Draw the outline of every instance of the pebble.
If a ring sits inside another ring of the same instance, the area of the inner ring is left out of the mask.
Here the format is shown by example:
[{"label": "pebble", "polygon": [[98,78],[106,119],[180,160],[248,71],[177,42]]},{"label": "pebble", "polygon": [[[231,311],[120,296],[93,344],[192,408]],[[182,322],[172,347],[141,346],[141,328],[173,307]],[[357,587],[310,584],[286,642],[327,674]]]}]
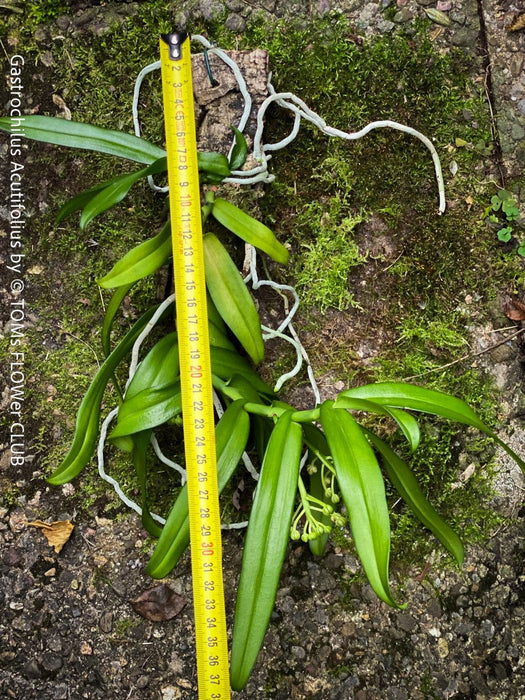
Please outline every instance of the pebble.
[{"label": "pebble", "polygon": [[490,620],[486,619],[481,622],[480,628],[480,632],[483,637],[488,640],[494,638],[495,628],[493,624]]},{"label": "pebble", "polygon": [[91,644],[86,641],[82,641],[80,647],[80,653],[83,655],[88,656],[93,654],[93,649],[91,645]]},{"label": "pebble", "polygon": [[438,643],[437,645],[439,657],[442,659],[446,658],[449,654],[449,648],[447,640],[442,637],[438,639]]},{"label": "pebble", "polygon": [[140,689],[145,689],[148,685],[150,680],[148,675],[142,675],[137,679],[136,683],[136,687]]},{"label": "pebble", "polygon": [[64,683],[53,685],[53,700],[67,700],[71,697],[68,685]]},{"label": "pebble", "polygon": [[355,635],[356,631],[356,626],[354,622],[350,621],[348,621],[343,624],[341,628],[341,632],[343,636],[347,637],[351,637]]},{"label": "pebble", "polygon": [[239,15],[234,13],[234,14],[229,15],[225,22],[224,26],[231,31],[240,34],[246,30],[246,21]]},{"label": "pebble", "polygon": [[304,648],[299,646],[292,646],[291,649],[292,656],[297,659],[301,660],[305,658],[306,658],[306,652]]},{"label": "pebble", "polygon": [[402,630],[408,632],[412,632],[416,628],[418,624],[416,619],[411,615],[407,613],[399,613],[396,619],[398,627]]},{"label": "pebble", "polygon": [[58,671],[63,666],[63,662],[61,657],[57,655],[50,652],[45,652],[42,656],[41,661],[42,667],[47,671],[53,673]]},{"label": "pebble", "polygon": [[99,621],[99,625],[102,631],[106,633],[110,633],[113,628],[113,622],[114,616],[113,612],[109,611],[105,611],[100,617]]},{"label": "pebble", "polygon": [[169,685],[161,688],[161,694],[162,700],[177,700],[182,697],[181,689],[171,685]]},{"label": "pebble", "polygon": [[38,664],[35,660],[31,660],[22,666],[22,674],[27,678],[41,678],[42,674],[41,670]]}]

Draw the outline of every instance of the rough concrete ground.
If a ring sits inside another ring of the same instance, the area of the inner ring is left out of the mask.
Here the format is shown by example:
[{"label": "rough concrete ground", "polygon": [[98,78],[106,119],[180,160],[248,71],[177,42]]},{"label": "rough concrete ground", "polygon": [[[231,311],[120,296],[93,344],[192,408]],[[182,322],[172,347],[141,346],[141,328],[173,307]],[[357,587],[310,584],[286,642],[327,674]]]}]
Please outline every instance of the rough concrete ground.
[{"label": "rough concrete ground", "polygon": [[[520,474],[502,460],[501,496],[493,506],[513,516],[513,522],[495,534],[485,547],[470,548],[462,573],[443,569],[438,557],[400,581],[408,608],[397,612],[381,604],[359,576],[359,567],[353,555],[334,547],[323,562],[314,561],[303,546],[293,547],[286,562],[272,623],[256,671],[241,698],[356,700],[451,698],[458,700],[517,700],[525,696],[525,620],[522,485]],[[77,521],[73,537],[58,555],[49,547],[40,532],[25,525],[46,507],[56,520],[76,517],[67,511],[67,496],[51,494],[40,477],[35,495],[0,509],[0,600],[4,611],[0,619],[0,697],[51,699],[71,698],[188,699],[196,697],[195,659],[192,644],[191,580],[187,556],[167,582],[187,603],[181,614],[169,623],[150,623],[134,613],[129,602],[152,584],[144,574],[143,532],[133,515],[115,521],[85,517]],[[450,28],[436,24],[436,40],[478,53],[481,30],[488,55],[478,63],[478,77],[492,99],[503,177],[522,173],[525,148],[525,75],[523,71],[525,32],[509,33],[504,29],[521,7],[511,3],[465,1],[437,3],[452,22]],[[410,23],[431,3],[399,0],[391,21],[380,12],[389,2],[340,1],[319,0],[312,9],[323,12],[334,7],[348,12],[362,33],[395,31],[395,24]],[[259,4],[271,14],[304,13],[306,4],[267,0],[261,3],[228,2],[230,24],[240,31],[252,7]],[[522,388],[522,370],[515,350],[500,357],[498,373],[510,407]],[[227,607],[231,611],[239,568],[241,535],[231,533],[225,536],[225,572]],[[515,450],[525,454],[522,426],[515,422]],[[104,27],[104,15],[95,13],[89,20],[97,31]],[[212,2],[200,2],[198,11],[211,12]]]}]

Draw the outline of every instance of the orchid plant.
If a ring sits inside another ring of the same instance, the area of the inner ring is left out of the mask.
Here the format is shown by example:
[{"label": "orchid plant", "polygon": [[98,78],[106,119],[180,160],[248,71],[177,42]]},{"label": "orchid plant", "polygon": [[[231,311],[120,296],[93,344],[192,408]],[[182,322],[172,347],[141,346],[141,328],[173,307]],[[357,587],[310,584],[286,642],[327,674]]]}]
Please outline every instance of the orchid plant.
[{"label": "orchid plant", "polygon": [[[203,191],[202,212],[213,384],[225,411],[216,424],[218,488],[222,491],[235,473],[244,452],[252,447],[262,461],[247,529],[234,619],[231,661],[231,685],[237,691],[244,687],[255,663],[270,620],[289,539],[307,542],[314,555],[322,555],[332,528],[344,526],[347,515],[355,547],[370,584],[380,599],[392,606],[402,607],[391,591],[389,579],[390,525],[385,486],[386,478],[425,527],[431,531],[461,567],[463,559],[462,540],[428,502],[408,465],[391,446],[362,422],[366,413],[387,417],[395,423],[413,453],[421,440],[416,414],[430,414],[478,429],[499,444],[525,471],[525,464],[460,398],[407,383],[387,382],[351,388],[309,410],[298,410],[281,400],[260,377],[256,368],[265,358],[260,318],[255,303],[226,247],[209,227],[211,220],[281,265],[287,263],[289,251],[266,226],[215,193],[214,185],[242,166],[248,151],[243,135],[235,129],[235,145],[229,160],[219,153],[199,153],[199,170]],[[107,439],[131,458],[140,485],[143,526],[158,542],[146,570],[154,579],[168,576],[189,544],[187,486],[181,487],[162,528],[152,516],[148,485],[147,455],[155,428],[183,418],[181,402],[176,323],[142,358],[124,390],[115,379],[116,370],[127,358],[159,307],[153,303],[118,342],[112,344],[113,321],[134,284],[168,264],[172,255],[169,220],[158,232],[126,253],[97,283],[101,288],[114,290],[101,327],[101,344],[105,359],[93,379],[78,409],[74,438],[68,454],[47,480],[58,486],[75,479],[90,462],[99,441],[101,406],[108,383],[112,380],[120,395],[117,421]],[[140,164],[137,170],[97,184],[64,204],[58,214],[58,221],[79,211],[81,228],[125,198],[132,186],[148,176],[166,171],[166,151],[143,139],[125,133],[51,117],[27,115],[23,123],[26,138],[72,148],[93,150]],[[12,126],[9,118],[1,118],[0,128],[9,132]]]}]

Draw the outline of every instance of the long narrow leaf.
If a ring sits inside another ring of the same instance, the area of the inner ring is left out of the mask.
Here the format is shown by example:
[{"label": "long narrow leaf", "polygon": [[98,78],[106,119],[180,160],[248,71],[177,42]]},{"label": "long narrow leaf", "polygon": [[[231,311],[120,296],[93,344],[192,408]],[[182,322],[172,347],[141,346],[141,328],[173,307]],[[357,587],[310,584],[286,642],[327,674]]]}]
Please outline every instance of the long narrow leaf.
[{"label": "long narrow leaf", "polygon": [[270,396],[274,395],[272,389],[261,380],[257,373],[253,370],[248,361],[237,353],[220,347],[212,347],[210,351],[212,372],[222,379],[229,381],[234,375],[239,375],[243,377],[261,394]]},{"label": "long narrow leaf", "polygon": [[441,542],[461,566],[463,561],[464,549],[460,539],[448,524],[443,520],[424,496],[415,477],[404,461],[392,450],[388,444],[369,431],[364,431],[367,437],[377,451],[382,455],[384,467],[392,483],[401,497],[419,519]]},{"label": "long narrow leaf", "polygon": [[96,195],[110,184],[109,180],[79,193],[64,203],[61,207],[57,215],[56,220],[57,224],[75,212],[85,207],[93,198]]},{"label": "long narrow leaf", "polygon": [[128,252],[116,263],[108,274],[96,281],[103,288],[115,288],[124,285],[128,285],[153,273],[163,265],[167,263],[172,254],[172,248],[170,226],[169,220],[157,235],[143,242]]},{"label": "long narrow leaf", "polygon": [[462,400],[445,393],[399,382],[386,382],[367,385],[342,392],[336,400],[336,407],[346,408],[348,402],[355,398],[367,399],[384,406],[413,410],[440,416],[457,422],[469,425],[476,428],[496,441],[516,462],[525,474],[525,462],[503,441],[487,426],[483,423],[472,409]]},{"label": "long narrow leaf", "polygon": [[[165,150],[139,137],[123,132],[90,125],[60,118],[37,115],[24,116],[24,137],[33,140],[73,148],[97,151],[141,163],[148,164],[166,156]],[[223,154],[204,152],[198,152],[198,169],[205,174],[209,174],[215,181],[219,182],[230,174],[230,170],[227,158]],[[7,117],[0,117],[0,130],[12,133],[13,126],[18,128],[18,121]]]},{"label": "long narrow leaf", "polygon": [[166,171],[167,167],[167,160],[165,156],[156,160],[147,167],[132,173],[116,177],[102,190],[93,196],[84,207],[80,222],[81,229],[85,229],[88,224],[97,216],[123,200],[131,188],[137,181],[150,175],[161,173]]},{"label": "long narrow leaf", "polygon": [[121,360],[129,353],[134,343],[154,313],[155,308],[149,310],[139,319],[106,359],[97,372],[80,405],[77,415],[75,433],[72,445],[66,457],[56,470],[48,478],[48,482],[54,485],[60,485],[70,481],[77,476],[92,457],[97,441],[102,398],[107,384]]},{"label": "long narrow leaf", "polygon": [[[418,447],[420,440],[420,433],[417,421],[413,416],[400,409],[395,408],[383,405],[378,402],[346,395],[344,391],[344,401],[341,401],[341,406],[349,410],[365,411],[389,416],[397,422],[413,451]],[[339,397],[336,401],[336,406],[340,406]]]},{"label": "long narrow leaf", "polygon": [[[24,136],[29,139],[69,147],[96,151],[113,155],[141,163],[148,164],[166,155],[164,150],[139,137],[122,132],[58,118],[38,115],[24,116]],[[0,117],[0,129],[11,133],[12,119]]]},{"label": "long narrow leaf", "polygon": [[140,363],[126,391],[124,403],[146,389],[160,389],[173,384],[177,381],[179,374],[179,358],[177,338],[177,333],[173,332],[168,334],[156,343]]},{"label": "long narrow leaf", "polygon": [[[149,575],[156,579],[161,578],[169,574],[190,542],[188,511],[187,487],[184,485],[171,509],[155,549],[146,570]],[[244,401],[240,400],[231,404],[226,410],[216,428],[217,473],[219,494],[221,493],[235,471],[246,445],[248,439],[250,424],[250,420],[247,413],[243,409]]]},{"label": "long narrow leaf", "polygon": [[485,426],[471,408],[462,400],[442,392],[400,382],[387,382],[366,385],[341,392],[336,400],[335,407],[347,408],[347,399],[359,398],[369,400],[384,406],[391,406],[403,409],[409,409],[441,416],[456,421],[468,424],[481,429]]},{"label": "long narrow leaf", "polygon": [[389,605],[399,607],[391,595],[388,576],[390,545],[390,525],[383,478],[375,455],[363,434],[362,430],[350,413],[343,409],[335,408],[333,401],[325,401],[321,407],[321,423],[333,458],[337,479],[349,516],[351,528],[357,551],[371,585],[378,596]]},{"label": "long narrow leaf", "polygon": [[182,412],[182,403],[180,391],[180,381],[158,389],[146,388],[128,400],[125,400],[119,409],[117,424],[109,436],[110,439],[119,438],[161,425],[178,415]]},{"label": "long narrow leaf", "polygon": [[264,354],[264,346],[259,315],[256,309],[252,298],[235,264],[227,251],[215,235],[209,234],[204,237],[204,255],[206,282],[209,293],[219,313],[256,365],[263,360]]},{"label": "long narrow leaf", "polygon": [[225,333],[214,324],[212,320],[208,318],[209,337],[210,345],[215,347],[222,348],[226,349],[233,352],[236,352],[236,349],[234,345]]},{"label": "long narrow leaf", "polygon": [[216,198],[211,212],[213,217],[229,230],[246,242],[258,248],[269,255],[274,260],[281,263],[288,263],[289,256],[289,252],[277,239],[274,234],[269,228],[226,200],[220,198]]},{"label": "long narrow leaf", "polygon": [[299,425],[291,421],[291,412],[287,412],[279,418],[270,438],[261,471],[250,516],[244,549],[241,573],[238,587],[233,634],[231,658],[231,687],[238,692],[245,686],[263,641],[273,608],[283,562],[289,537],[289,531],[297,487],[302,441],[302,431]]},{"label": "long narrow leaf", "polygon": [[133,440],[133,450],[132,454],[134,466],[138,478],[141,495],[142,523],[147,532],[154,537],[159,537],[161,532],[161,528],[154,520],[149,509],[148,496],[148,484],[146,458],[151,436],[151,429],[135,434]]},{"label": "long narrow leaf", "polygon": [[122,302],[132,286],[132,284],[128,284],[117,289],[112,296],[107,308],[104,316],[101,334],[102,346],[106,357],[110,354],[111,350],[110,346],[111,330],[115,316]]}]

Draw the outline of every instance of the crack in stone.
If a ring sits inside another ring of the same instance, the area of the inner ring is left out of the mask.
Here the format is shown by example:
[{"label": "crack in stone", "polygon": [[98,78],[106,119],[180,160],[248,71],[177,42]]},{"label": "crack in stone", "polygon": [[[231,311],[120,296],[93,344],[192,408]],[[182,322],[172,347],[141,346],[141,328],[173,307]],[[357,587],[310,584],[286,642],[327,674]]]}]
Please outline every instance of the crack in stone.
[{"label": "crack in stone", "polygon": [[493,86],[491,61],[487,35],[487,28],[483,8],[483,0],[477,0],[479,25],[480,29],[479,37],[480,51],[483,69],[485,73],[485,90],[490,112],[491,128],[494,146],[493,155],[493,160],[497,168],[499,177],[497,182],[501,188],[505,188],[505,170],[503,160],[503,154],[499,134]]}]

